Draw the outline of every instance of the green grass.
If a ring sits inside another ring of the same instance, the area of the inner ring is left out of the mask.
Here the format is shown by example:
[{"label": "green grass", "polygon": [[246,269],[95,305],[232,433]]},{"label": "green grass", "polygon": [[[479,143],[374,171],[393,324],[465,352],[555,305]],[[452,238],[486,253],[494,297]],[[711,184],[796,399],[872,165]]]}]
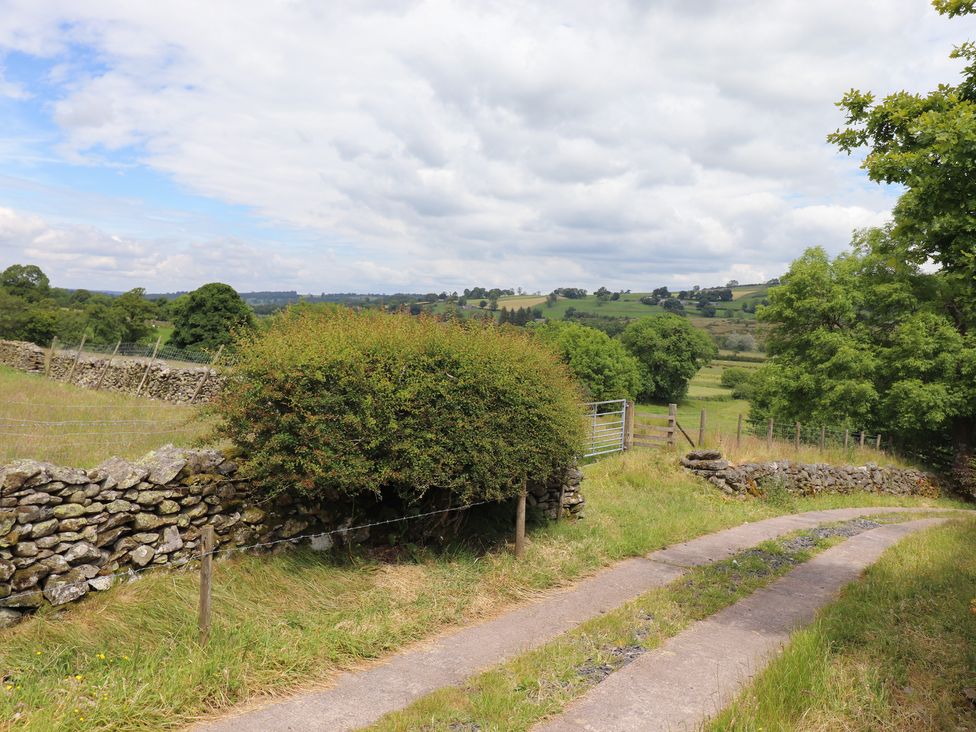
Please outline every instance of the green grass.
[{"label": "green grass", "polygon": [[[162,730],[179,728],[198,718],[259,697],[327,681],[333,675],[454,626],[489,617],[544,590],[573,581],[619,559],[640,554],[711,531],[782,513],[785,508],[758,501],[731,500],[676,467],[674,456],[660,451],[634,451],[587,466],[584,490],[588,502],[585,520],[548,525],[531,530],[525,561],[516,561],[504,545],[482,551],[460,546],[438,552],[416,549],[385,559],[364,553],[335,557],[299,553],[264,557],[244,557],[216,563],[214,582],[214,626],[209,646],[202,650],[196,643],[197,577],[191,572],[159,571],[105,593],[92,594],[69,608],[45,608],[30,621],[0,632],[0,673],[17,688],[0,692],[0,721],[19,715],[17,730]],[[858,505],[952,506],[954,502],[868,495],[846,496],[825,495],[796,501],[796,510]]]},{"label": "green grass", "polygon": [[182,446],[195,444],[210,430],[206,423],[197,419],[197,409],[112,392],[84,389],[52,380],[41,375],[24,373],[7,367],[0,367],[0,465],[18,458],[31,458],[74,467],[92,467],[110,456],[137,458],[167,442]]},{"label": "green grass", "polygon": [[839,601],[828,607],[811,627],[795,633],[784,654],[772,663],[738,699],[711,724],[710,730],[905,730],[976,730],[976,708],[964,691],[976,686],[976,555],[971,551],[976,541],[976,523],[971,520],[929,530],[910,537],[887,551],[879,562],[868,569],[862,581],[847,588]]}]

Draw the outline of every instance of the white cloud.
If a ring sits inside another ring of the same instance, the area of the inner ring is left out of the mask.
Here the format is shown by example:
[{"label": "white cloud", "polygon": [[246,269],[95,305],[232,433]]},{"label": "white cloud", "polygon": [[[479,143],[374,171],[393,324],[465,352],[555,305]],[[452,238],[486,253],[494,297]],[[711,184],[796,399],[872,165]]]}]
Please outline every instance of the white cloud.
[{"label": "white cloud", "polygon": [[[451,289],[482,282],[542,289],[572,283],[640,288],[666,282],[774,276],[807,245],[822,244],[835,251],[849,240],[850,228],[883,220],[891,196],[852,182],[853,161],[837,155],[823,140],[842,120],[832,104],[852,85],[886,91],[904,87],[930,88],[955,72],[946,53],[973,25],[939,18],[920,0],[705,3],[663,2],[567,3],[395,1],[314,3],[173,0],[161,3],[5,0],[0,45],[60,61],[51,77],[63,92],[51,108],[63,135],[62,154],[77,159],[134,146],[143,162],[198,193],[252,209],[258,216],[327,243],[297,252],[284,243],[178,243],[179,256],[160,253],[160,243],[132,243],[153,266],[144,266],[102,236],[82,237],[74,227],[54,236],[47,257],[91,256],[92,274],[113,266],[130,276],[180,278],[188,269],[216,267],[207,254],[218,250],[242,281],[309,289]],[[70,47],[89,48],[99,66],[72,65]]]}]

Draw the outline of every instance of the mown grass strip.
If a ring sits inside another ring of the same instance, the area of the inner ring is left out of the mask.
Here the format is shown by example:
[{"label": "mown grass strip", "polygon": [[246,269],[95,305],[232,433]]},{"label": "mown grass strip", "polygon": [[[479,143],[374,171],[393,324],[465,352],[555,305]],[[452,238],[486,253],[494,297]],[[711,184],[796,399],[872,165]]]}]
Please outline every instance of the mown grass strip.
[{"label": "mown grass strip", "polygon": [[847,588],[839,601],[825,609],[814,625],[795,634],[787,648],[732,705],[713,721],[710,730],[753,732],[760,730],[975,730],[976,644],[976,521],[956,521],[915,535],[888,550],[880,561],[867,570],[862,581]]},{"label": "mown grass strip", "polygon": [[688,574],[666,586],[647,593],[616,610],[589,621],[555,640],[475,677],[462,687],[446,688],[430,694],[409,707],[386,716],[368,729],[375,732],[482,730],[525,731],[544,718],[560,713],[567,703],[580,696],[615,671],[676,634],[695,621],[701,620],[759,589],[844,538],[830,533],[855,533],[872,528],[874,524],[858,520],[831,530],[817,529],[798,532],[741,553],[725,561],[690,570]]}]

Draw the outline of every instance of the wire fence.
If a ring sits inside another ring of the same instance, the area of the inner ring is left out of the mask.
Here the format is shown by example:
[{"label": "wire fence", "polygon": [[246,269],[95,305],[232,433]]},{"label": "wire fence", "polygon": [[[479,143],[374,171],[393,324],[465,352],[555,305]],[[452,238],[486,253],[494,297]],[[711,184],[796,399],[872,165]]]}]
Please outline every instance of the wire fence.
[{"label": "wire fence", "polygon": [[162,344],[160,339],[149,342],[139,342],[95,343],[85,340],[74,343],[55,342],[51,347],[53,352],[71,357],[113,358],[114,359],[149,360],[169,362],[179,362],[191,364],[213,364],[219,352],[221,365],[228,365],[231,360],[229,354],[217,349],[181,348],[167,344]]},{"label": "wire fence", "polygon": [[[113,584],[122,580],[132,581],[151,571],[182,569],[194,562],[209,557],[214,558],[282,545],[296,546],[303,542],[319,538],[344,535],[377,527],[410,521],[442,514],[466,511],[472,508],[498,502],[486,500],[460,506],[445,508],[357,525],[245,545],[221,548],[198,552],[174,562],[163,564],[153,564],[140,568],[130,568],[123,572],[116,572],[84,579],[60,583],[55,586],[59,591],[71,587],[90,587],[92,581],[109,581]],[[5,596],[3,600],[5,605],[10,606],[23,599],[34,599],[40,590],[35,588]]]}]

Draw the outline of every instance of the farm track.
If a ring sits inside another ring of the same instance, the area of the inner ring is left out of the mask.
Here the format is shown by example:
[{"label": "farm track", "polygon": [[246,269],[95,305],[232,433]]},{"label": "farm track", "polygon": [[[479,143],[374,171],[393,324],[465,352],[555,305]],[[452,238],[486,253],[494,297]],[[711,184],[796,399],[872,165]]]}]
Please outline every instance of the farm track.
[{"label": "farm track", "polygon": [[253,710],[195,726],[193,732],[269,732],[289,730],[327,731],[352,730],[371,724],[386,714],[404,707],[438,688],[459,684],[472,675],[539,646],[586,621],[684,575],[689,569],[718,561],[770,539],[827,522],[848,520],[869,514],[917,512],[917,508],[873,507],[812,511],[768,519],[709,534],[643,557],[623,561],[566,589],[548,593],[540,599],[486,622],[463,628],[401,652],[365,670],[340,674],[329,689],[303,694]]}]

